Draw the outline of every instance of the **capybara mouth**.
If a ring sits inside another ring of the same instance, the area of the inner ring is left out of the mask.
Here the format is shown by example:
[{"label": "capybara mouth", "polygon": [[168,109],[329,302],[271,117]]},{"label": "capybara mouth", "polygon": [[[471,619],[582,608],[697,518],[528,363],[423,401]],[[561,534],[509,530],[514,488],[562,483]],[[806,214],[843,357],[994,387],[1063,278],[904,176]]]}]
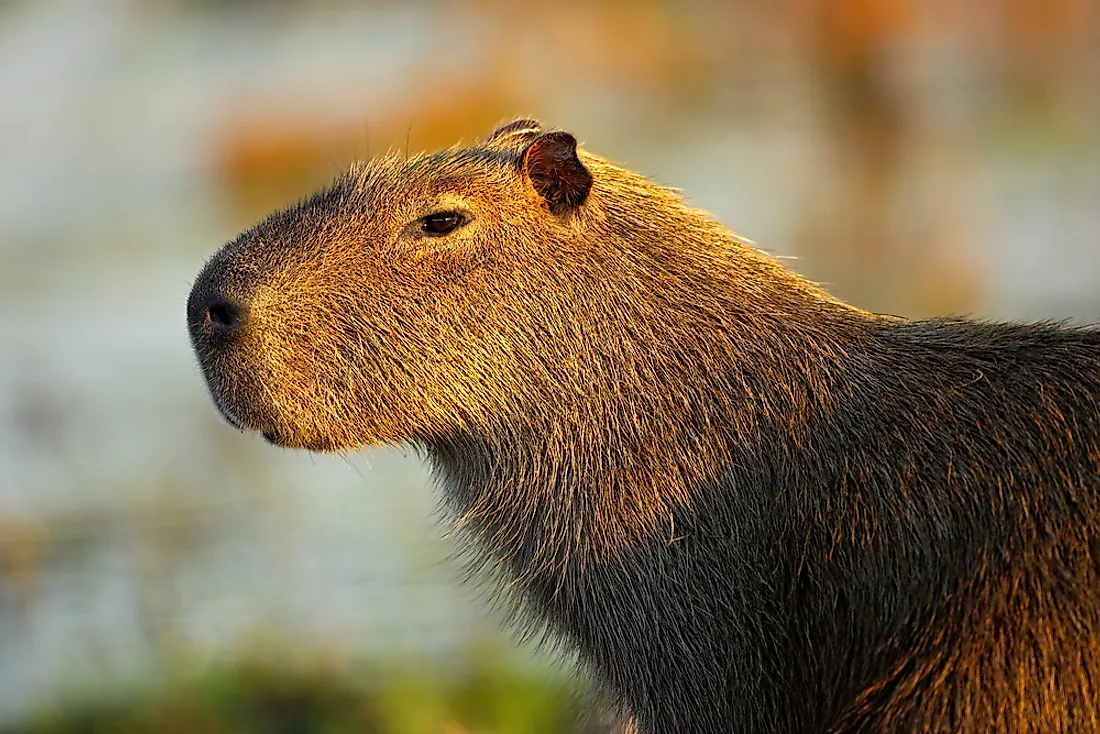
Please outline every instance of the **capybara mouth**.
[{"label": "capybara mouth", "polygon": [[261,435],[268,444],[285,449],[300,449],[315,452],[322,452],[327,453],[341,451],[352,447],[340,443],[328,436],[321,434],[301,434],[279,428],[259,431]]},{"label": "capybara mouth", "polygon": [[[226,423],[242,433],[258,433],[266,437],[270,435],[278,438],[280,433],[277,429],[279,422],[277,414],[273,407],[257,399],[263,392],[254,374],[248,373],[219,371],[200,356],[200,361],[207,384],[209,396],[217,412]],[[282,445],[282,441],[272,441]]]},{"label": "capybara mouth", "polygon": [[250,429],[226,407],[218,393],[208,379],[209,394],[218,414],[227,424],[241,432],[246,432]]},{"label": "capybara mouth", "polygon": [[256,422],[242,417],[228,408],[212,389],[211,393],[213,401],[218,412],[225,422],[242,433],[259,433],[265,436],[276,433],[264,422]]},{"label": "capybara mouth", "polygon": [[293,395],[287,395],[278,383],[273,384],[266,368],[255,366],[256,357],[248,353],[245,345],[239,346],[217,360],[201,353],[199,355],[210,398],[217,412],[228,425],[243,433],[259,434],[267,443],[282,448],[291,448],[329,452],[353,447],[338,431],[329,432],[323,424],[312,420],[301,420],[304,411],[298,407]]},{"label": "capybara mouth", "polygon": [[298,430],[293,426],[266,413],[262,415],[240,415],[228,410],[215,399],[215,403],[226,422],[243,433],[259,434],[268,444],[281,448],[298,448],[319,451],[332,451],[338,448],[333,441],[322,436],[314,436]]}]

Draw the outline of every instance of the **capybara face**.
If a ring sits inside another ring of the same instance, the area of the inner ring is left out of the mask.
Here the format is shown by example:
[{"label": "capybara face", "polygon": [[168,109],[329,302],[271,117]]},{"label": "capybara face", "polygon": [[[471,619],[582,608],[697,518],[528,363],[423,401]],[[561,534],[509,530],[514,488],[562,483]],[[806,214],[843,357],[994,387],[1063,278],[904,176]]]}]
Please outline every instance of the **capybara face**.
[{"label": "capybara face", "polygon": [[[536,122],[521,120],[499,129],[481,146],[407,158],[393,155],[353,167],[329,189],[296,206],[273,215],[228,244],[208,262],[195,283],[187,307],[192,341],[215,403],[231,424],[263,433],[273,444],[330,451],[377,442],[416,442],[466,423],[475,424],[556,381],[579,346],[562,341],[585,298],[574,289],[593,279],[576,273],[594,271],[583,263],[602,256],[585,237],[578,215],[592,187],[592,176],[579,157],[573,137],[563,132],[543,133]],[[554,349],[546,346],[548,332],[557,334]]]}]

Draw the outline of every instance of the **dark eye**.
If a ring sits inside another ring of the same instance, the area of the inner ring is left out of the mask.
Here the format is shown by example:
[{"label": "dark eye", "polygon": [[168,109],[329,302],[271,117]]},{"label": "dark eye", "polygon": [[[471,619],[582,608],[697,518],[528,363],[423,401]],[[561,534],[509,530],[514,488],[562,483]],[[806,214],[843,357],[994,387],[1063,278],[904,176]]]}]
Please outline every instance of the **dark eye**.
[{"label": "dark eye", "polygon": [[467,220],[465,216],[457,212],[439,212],[424,217],[421,221],[421,230],[426,234],[434,236],[440,236],[448,234],[464,224]]}]

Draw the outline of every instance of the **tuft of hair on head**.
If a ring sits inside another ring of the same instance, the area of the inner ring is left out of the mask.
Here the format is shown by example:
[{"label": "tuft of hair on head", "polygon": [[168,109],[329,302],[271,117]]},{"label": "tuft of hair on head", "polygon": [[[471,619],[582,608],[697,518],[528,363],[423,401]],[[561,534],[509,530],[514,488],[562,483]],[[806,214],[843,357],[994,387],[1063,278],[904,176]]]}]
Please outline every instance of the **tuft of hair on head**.
[{"label": "tuft of hair on head", "polygon": [[486,143],[491,143],[508,136],[519,135],[536,135],[542,133],[543,129],[542,125],[538,120],[531,118],[519,118],[503,124],[497,127],[485,140]]}]

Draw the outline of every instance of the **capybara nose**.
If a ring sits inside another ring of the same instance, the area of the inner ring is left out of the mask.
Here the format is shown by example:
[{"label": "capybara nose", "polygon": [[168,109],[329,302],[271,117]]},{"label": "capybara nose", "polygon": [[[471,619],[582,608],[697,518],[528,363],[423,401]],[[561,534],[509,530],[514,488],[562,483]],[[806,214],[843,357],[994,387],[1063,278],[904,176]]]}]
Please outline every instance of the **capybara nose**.
[{"label": "capybara nose", "polygon": [[203,315],[203,328],[208,328],[217,335],[225,337],[232,335],[244,324],[246,312],[243,306],[226,298],[216,298],[209,303]]},{"label": "capybara nose", "polygon": [[249,305],[247,300],[236,293],[229,293],[224,279],[209,273],[204,273],[195,284],[188,301],[188,324],[192,339],[197,344],[201,342],[215,344],[224,343],[240,332],[248,321]]}]

